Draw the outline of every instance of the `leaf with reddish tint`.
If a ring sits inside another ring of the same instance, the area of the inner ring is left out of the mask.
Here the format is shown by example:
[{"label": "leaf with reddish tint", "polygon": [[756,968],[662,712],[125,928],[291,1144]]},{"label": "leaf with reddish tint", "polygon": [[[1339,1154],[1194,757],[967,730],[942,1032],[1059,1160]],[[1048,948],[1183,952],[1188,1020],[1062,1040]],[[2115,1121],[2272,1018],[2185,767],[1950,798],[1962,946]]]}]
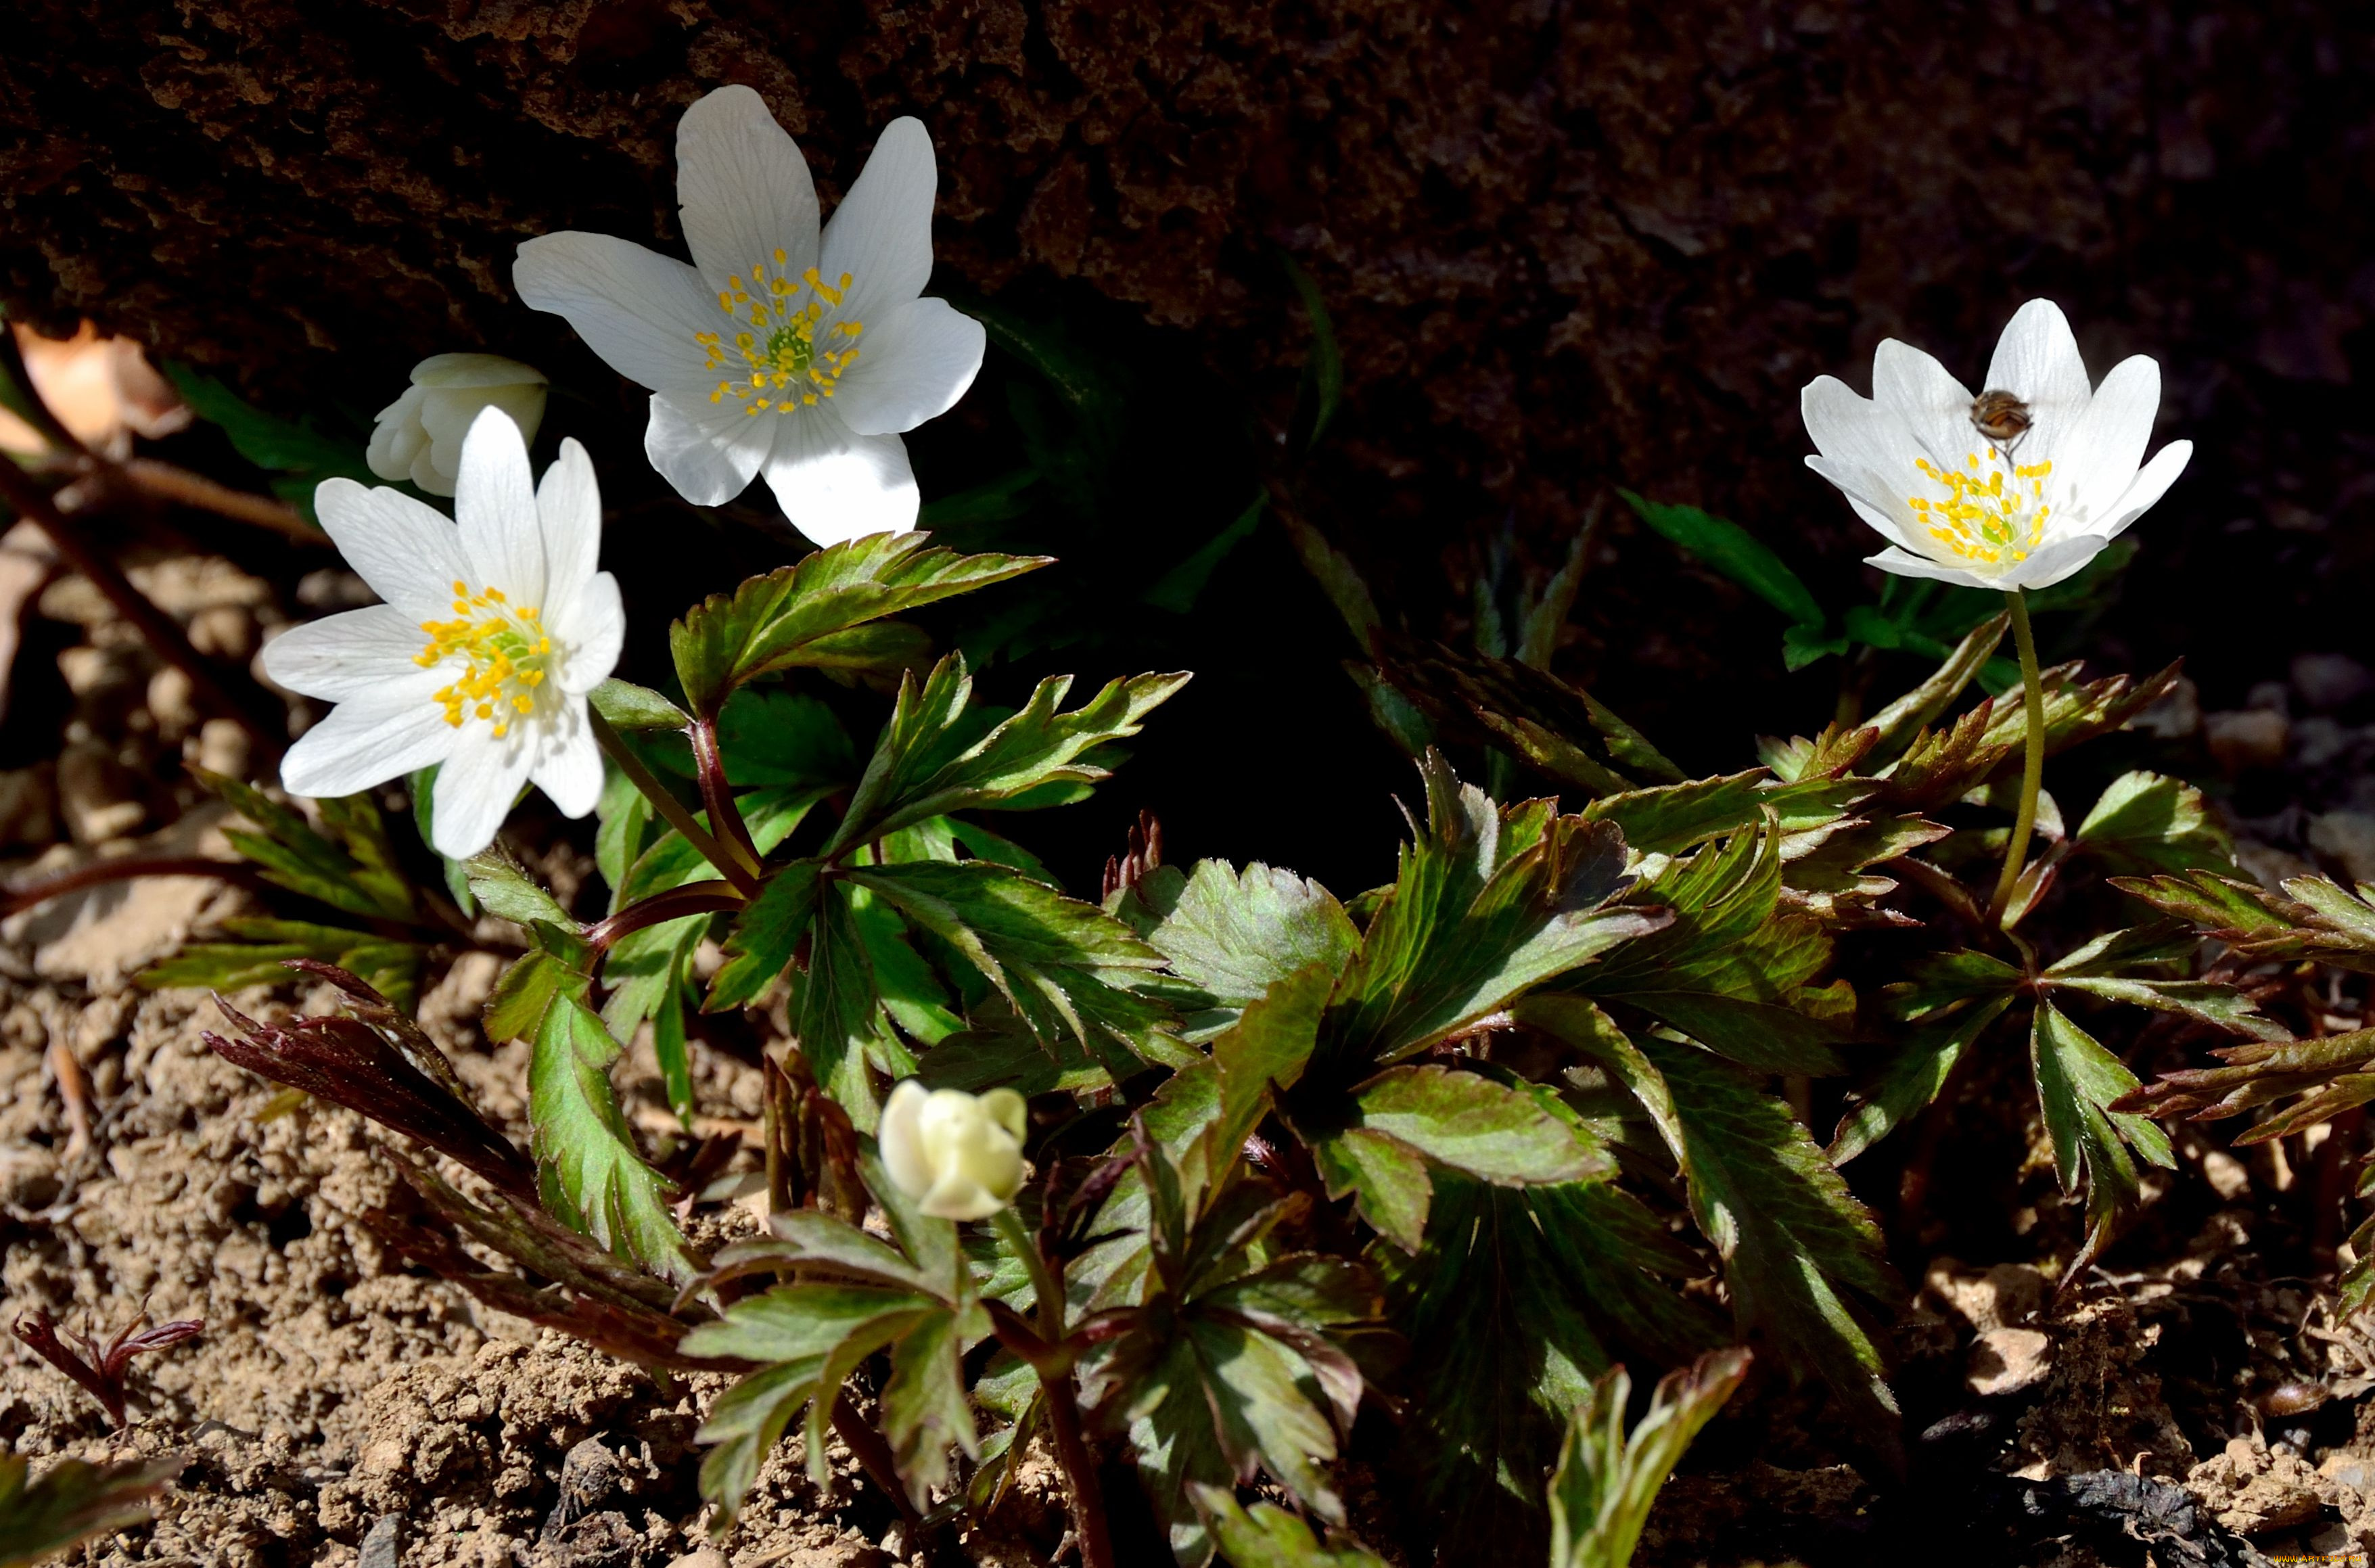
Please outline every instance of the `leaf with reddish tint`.
[{"label": "leaf with reddish tint", "polygon": [[288,966],[328,980],[345,993],[349,1015],[303,1019],[281,1027],[249,1020],[218,996],[217,1005],[234,1028],[236,1038],[206,1032],[207,1045],[236,1066],[351,1110],[454,1159],[497,1187],[520,1194],[533,1194],[536,1175],[529,1161],[469,1106],[449,1063],[416,1023],[358,978],[325,963],[300,960]]},{"label": "leaf with reddish tint", "polygon": [[23,1456],[0,1456],[0,1568],[18,1568],[43,1561],[93,1536],[138,1526],[148,1519],[148,1501],[183,1467],[181,1457],[95,1466],[73,1457],[59,1461],[29,1485],[30,1460]]},{"label": "leaf with reddish tint", "polygon": [[117,1427],[125,1425],[124,1379],[133,1357],[167,1349],[200,1334],[204,1327],[203,1320],[177,1320],[149,1327],[146,1315],[139,1315],[102,1343],[72,1329],[62,1333],[47,1311],[36,1310],[11,1326],[16,1337],[100,1400]]}]

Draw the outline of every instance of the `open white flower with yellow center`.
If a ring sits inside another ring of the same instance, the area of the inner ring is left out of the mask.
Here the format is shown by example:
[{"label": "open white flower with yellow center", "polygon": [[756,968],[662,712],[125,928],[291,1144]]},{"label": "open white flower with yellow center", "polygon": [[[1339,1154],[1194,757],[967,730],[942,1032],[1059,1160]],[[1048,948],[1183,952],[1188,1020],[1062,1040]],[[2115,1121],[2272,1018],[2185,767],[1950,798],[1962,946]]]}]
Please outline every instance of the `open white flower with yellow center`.
[{"label": "open white flower with yellow center", "polygon": [[604,775],[585,695],[610,673],[620,648],[624,619],[616,578],[596,569],[602,523],[597,480],[583,447],[570,440],[537,487],[519,430],[500,408],[479,415],[461,445],[454,521],[402,492],[336,477],[317,488],[314,505],[323,525],[349,564],[385,602],[300,626],[275,639],[263,653],[264,671],[279,685],[337,705],[287,753],[280,774],[289,790],[314,797],[346,796],[438,763],[432,803],[434,847],[462,859],[488,847],[524,785],[533,781],[566,816],[582,817],[596,807]]},{"label": "open white flower with yellow center", "polygon": [[895,1086],[884,1106],[879,1127],[879,1147],[888,1174],[928,1215],[963,1221],[988,1218],[1010,1205],[1026,1174],[1021,1146],[1026,1128],[1026,1102],[1011,1089],[995,1089],[980,1096],[951,1089],[930,1091],[910,1079]]},{"label": "open white flower with yellow center", "polygon": [[949,409],[969,387],[984,358],[984,328],[940,300],[919,297],[932,268],[930,228],[938,178],[929,135],[913,117],[892,122],[821,234],[817,198],[804,157],[750,87],[714,90],[685,112],[678,134],[679,213],[693,266],[615,237],[575,231],[539,236],[520,246],[514,281],[527,305],[561,315],[614,370],[653,391],[645,450],[654,466],[689,502],[711,506],[735,498],[762,471],[789,520],[819,545],[915,526],[919,499],[901,434]]},{"label": "open white flower with yellow center", "polygon": [[1868,562],[1896,573],[2003,591],[2048,586],[2074,573],[2163,495],[2191,457],[2191,442],[2174,442],[2143,463],[2159,402],[2159,368],[2149,356],[2130,357],[2093,386],[2062,312],[2041,298],[2024,304],[2003,331],[1981,393],[1968,391],[1927,353],[1891,338],[1876,350],[1870,400],[1829,375],[1814,381],[1802,394],[1802,417],[1820,454],[1807,465],[1843,491],[1858,514],[1891,544]]}]

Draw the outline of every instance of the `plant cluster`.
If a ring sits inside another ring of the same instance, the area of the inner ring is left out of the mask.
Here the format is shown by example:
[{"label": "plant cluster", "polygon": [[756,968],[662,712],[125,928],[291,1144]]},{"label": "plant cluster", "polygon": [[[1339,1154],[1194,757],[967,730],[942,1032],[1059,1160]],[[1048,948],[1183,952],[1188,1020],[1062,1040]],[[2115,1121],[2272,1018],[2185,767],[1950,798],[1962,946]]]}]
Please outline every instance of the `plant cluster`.
[{"label": "plant cluster", "polygon": [[[2039,663],[2027,597],[2082,578],[2184,465],[2182,443],[2143,464],[2158,384],[2148,360],[2090,385],[2057,310],[2024,309],[1979,397],[1901,344],[1883,349],[1872,403],[1826,380],[1808,391],[1817,466],[1890,543],[1875,563],[1920,584],[1841,624],[1742,530],[1688,509],[1633,503],[1655,525],[1792,615],[1791,657],[1864,649],[1835,724],[1758,745],[1756,764],[1692,779],[1635,726],[1548,667],[1583,570],[1482,587],[1471,648],[1399,634],[1282,480],[1268,499],[1362,647],[1353,678],[1418,772],[1392,880],[1342,892],[1264,863],[1166,864],[1150,820],[1089,901],[991,822],[1084,799],[1188,676],[1147,672],[1074,699],[1068,678],[992,700],[914,616],[1046,567],[1046,557],[950,548],[922,534],[901,435],[961,397],[982,357],[983,328],[922,290],[929,268],[930,143],[902,121],[821,236],[804,162],[747,88],[689,112],[679,144],[691,266],[596,235],[531,241],[518,283],[654,395],[647,454],[690,501],[715,504],[761,475],[820,550],[695,603],[668,629],[667,690],[614,678],[624,630],[590,457],[573,442],[538,481],[514,413],[535,372],[443,364],[387,412],[387,465],[455,490],[453,520],[415,497],[333,477],[313,494],[320,525],[385,602],[288,633],[265,656],[280,684],[337,704],[283,766],[310,815],[242,781],[207,781],[254,825],[232,841],[262,881],[320,906],[307,918],[254,917],[150,970],[148,984],[238,989],[300,970],[344,995],[340,1014],[262,1023],[225,1005],[227,1058],[389,1126],[433,1157],[395,1152],[417,1201],[370,1219],[390,1249],[500,1307],[660,1371],[730,1374],[703,1429],[702,1489],[723,1528],[795,1422],[820,1485],[837,1437],[925,1539],[947,1545],[995,1520],[1022,1456],[1043,1441],[1062,1471],[1082,1561],[1119,1562],[1105,1485],[1126,1467],[1181,1563],[1366,1564],[1342,1477],[1356,1454],[1406,1480],[1397,1528],[1448,1562],[1622,1565],[1660,1480],[1749,1369],[1820,1384],[1865,1451],[1885,1461],[1898,1443],[1882,1327],[1901,1293],[1876,1219],[1841,1173],[2024,1037],[2041,1145],[2084,1222],[2068,1270],[2096,1257],[2172,1149],[2156,1117],[2291,1102],[2263,1135],[2375,1099],[2375,1043],[2291,1040],[2251,967],[2309,961],[2375,968],[2375,911],[2315,878],[2274,896],[2237,879],[2231,845],[2191,784],[2132,768],[2068,812],[2040,786],[2047,760],[2122,729],[2171,685]],[[438,949],[479,939],[489,914],[523,935],[484,1015],[488,1038],[530,1047],[528,1148],[482,1117],[408,1006]],[[694,1136],[692,1052],[704,1020],[743,1020],[761,1045],[765,1231],[709,1254],[682,1220],[735,1148]],[[594,830],[604,908],[583,920],[496,840],[528,785]],[[2099,1033],[2133,1008],[2229,1039],[2223,1065],[2145,1086]],[[645,1030],[685,1137],[648,1149],[629,1126],[609,1069]],[[1936,668],[1864,716],[1875,650],[1926,652]],[[1627,1430],[1629,1363],[1678,1367]],[[1327,425],[1338,372],[1321,357],[1306,443]],[[409,828],[367,791],[406,782]]]}]

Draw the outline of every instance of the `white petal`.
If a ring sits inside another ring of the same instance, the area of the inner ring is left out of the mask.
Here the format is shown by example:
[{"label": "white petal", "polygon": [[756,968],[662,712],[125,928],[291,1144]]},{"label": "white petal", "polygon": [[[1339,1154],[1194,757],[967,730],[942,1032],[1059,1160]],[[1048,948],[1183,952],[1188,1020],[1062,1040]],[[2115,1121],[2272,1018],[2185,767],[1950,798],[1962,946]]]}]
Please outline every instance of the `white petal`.
[{"label": "white petal", "polygon": [[1881,343],[1874,359],[1874,400],[1896,415],[1919,449],[1895,454],[1895,466],[1879,471],[1906,487],[1906,494],[1932,494],[1938,488],[1925,480],[1914,460],[1924,455],[1937,467],[1959,469],[1982,440],[1969,421],[1973,395],[1932,355],[1893,338]]},{"label": "white petal", "polygon": [[490,407],[479,413],[465,439],[456,485],[456,519],[465,550],[475,569],[473,585],[499,588],[516,607],[541,607],[546,596],[547,564],[532,473],[519,428],[502,410]]},{"label": "white petal", "polygon": [[1875,474],[1849,469],[1823,456],[1809,455],[1805,460],[1807,466],[1837,487],[1859,517],[1892,544],[1914,549],[1915,525],[1902,501],[1887,496]]},{"label": "white petal", "polygon": [[[738,85],[715,89],[688,109],[679,121],[677,145],[679,215],[689,247],[712,294],[725,290],[732,275],[750,284],[754,265],[783,266],[796,279],[817,260],[819,207],[807,161],[755,89]],[[777,249],[786,251],[786,262],[773,262]]]},{"label": "white petal", "polygon": [[908,1079],[895,1086],[884,1104],[878,1128],[878,1148],[891,1180],[912,1197],[920,1197],[933,1184],[932,1172],[921,1147],[919,1122],[929,1093],[917,1079]]},{"label": "white petal", "polygon": [[2109,373],[2066,436],[2053,450],[2054,471],[2048,480],[2050,490],[2070,499],[2063,504],[2089,518],[2088,530],[2100,533],[2099,522],[2136,475],[2154,426],[2160,400],[2160,378],[2156,361],[2141,354],[2123,361]]},{"label": "white petal", "polygon": [[1866,563],[1897,575],[1935,580],[1984,589],[1995,589],[1999,584],[1967,569],[1948,566],[1899,548],[1892,548],[1866,560]]},{"label": "white petal", "polygon": [[517,425],[523,442],[532,441],[546,407],[547,389],[541,383],[497,387],[471,386],[426,390],[419,420],[430,442],[429,463],[438,480],[431,492],[451,496],[455,491],[464,442],[480,412],[490,407],[500,408]]},{"label": "white petal", "polygon": [[530,768],[528,737],[516,726],[503,739],[495,739],[490,725],[475,721],[462,727],[436,779],[432,798],[432,837],[435,849],[451,859],[466,859],[490,844],[527,779]]},{"label": "white petal", "polygon": [[425,394],[419,386],[408,386],[396,401],[379,412],[366,453],[367,466],[378,477],[394,482],[408,477],[415,455],[424,439],[419,423],[420,408]]},{"label": "white petal", "polygon": [[919,495],[903,442],[897,435],[855,435],[828,408],[806,408],[787,420],[765,466],[765,477],[786,515],[803,535],[821,547],[872,534],[912,530],[919,513]]},{"label": "white petal", "polygon": [[364,486],[342,477],[324,481],[315,491],[315,509],[324,527],[347,561],[382,598],[416,622],[452,618],[453,583],[470,574],[455,524],[429,505],[392,489]]},{"label": "white petal", "polygon": [[2116,537],[2161,498],[2187,466],[2193,447],[2192,442],[2181,440],[2168,443],[2146,465],[2111,508],[2108,523],[2099,529],[2106,540]]},{"label": "white petal", "polygon": [[546,383],[548,377],[533,367],[505,357],[474,352],[453,352],[431,356],[415,366],[409,377],[415,385],[429,388],[480,388]]},{"label": "white petal", "polygon": [[2038,550],[2005,575],[1999,584],[2005,588],[2043,588],[2062,581],[2083,569],[2109,541],[2101,536],[2080,536],[2054,540]]},{"label": "white petal", "polygon": [[740,402],[710,403],[706,391],[654,395],[644,446],[651,465],[692,505],[720,505],[740,494],[766,459],[782,419],[765,413],[752,419]]},{"label": "white petal", "polygon": [[839,319],[858,321],[868,326],[920,295],[932,268],[930,228],[938,183],[931,138],[919,120],[903,116],[885,128],[867,163],[824,230],[819,267],[825,283],[836,284],[845,272],[852,277],[850,290],[837,312]]},{"label": "white petal", "polygon": [[583,818],[596,808],[603,786],[602,758],[581,701],[573,701],[555,713],[530,778],[567,818]]},{"label": "white petal", "polygon": [[551,636],[566,650],[566,662],[559,675],[560,690],[572,695],[582,695],[609,677],[615,666],[623,639],[624,619],[619,585],[613,573],[600,572],[559,608],[547,625]]},{"label": "white petal", "polygon": [[2067,435],[2085,411],[2092,394],[2091,383],[2066,318],[2054,301],[2039,298],[2025,303],[2006,325],[1992,357],[1984,390],[2010,390],[2029,405],[2033,425],[2017,450],[2017,459],[2025,464],[2059,456]]},{"label": "white petal", "polygon": [[368,789],[445,759],[461,734],[445,721],[443,708],[433,700],[433,691],[450,680],[450,674],[415,669],[408,676],[396,676],[379,691],[341,703],[293,745],[281,763],[281,782],[290,792],[316,798],[332,798]]},{"label": "white petal", "polygon": [[263,672],[280,687],[335,703],[367,695],[384,687],[392,679],[430,673],[413,662],[428,642],[419,625],[393,606],[378,605],[345,612],[291,628],[268,643],[262,654]]},{"label": "white petal", "polygon": [[594,351],[621,375],[655,391],[713,386],[716,378],[694,336],[715,329],[722,318],[713,291],[693,266],[620,239],[575,230],[536,237],[520,245],[513,277],[521,299],[532,308],[562,315]]},{"label": "white petal", "polygon": [[858,357],[838,381],[833,410],[853,431],[863,435],[906,431],[952,407],[973,383],[984,358],[987,335],[981,324],[937,298],[919,298],[893,311],[879,324],[868,323],[860,339]]},{"label": "white petal", "polygon": [[553,464],[548,468],[536,492],[536,508],[542,537],[547,576],[545,606],[549,615],[573,597],[595,574],[601,543],[602,517],[597,481],[585,449],[573,439],[564,439]]}]

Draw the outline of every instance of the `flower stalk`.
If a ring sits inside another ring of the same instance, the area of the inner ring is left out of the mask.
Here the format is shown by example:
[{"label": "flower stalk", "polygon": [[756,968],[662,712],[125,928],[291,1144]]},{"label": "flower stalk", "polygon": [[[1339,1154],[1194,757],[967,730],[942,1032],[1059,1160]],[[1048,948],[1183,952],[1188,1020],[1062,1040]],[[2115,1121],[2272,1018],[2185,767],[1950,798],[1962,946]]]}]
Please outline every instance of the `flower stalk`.
[{"label": "flower stalk", "polygon": [[1002,1240],[1022,1259],[1034,1288],[1040,1338],[1048,1350],[1031,1360],[1041,1385],[1058,1464],[1066,1479],[1073,1531],[1080,1545],[1083,1568],[1113,1568],[1114,1559],[1096,1469],[1082,1432],[1072,1371],[1074,1350],[1066,1338],[1063,1280],[1023,1224],[1017,1210],[1010,1204],[998,1210],[993,1221]]},{"label": "flower stalk", "polygon": [[626,746],[615,729],[597,712],[589,709],[587,717],[596,741],[663,819],[682,835],[744,898],[754,897],[760,889],[755,871],[724,847]]},{"label": "flower stalk", "polygon": [[2025,862],[2035,822],[2044,760],[2045,723],[2039,664],[2024,591],[2015,587],[2006,594],[2022,675],[2026,739],[2021,795],[2003,864],[1990,906],[1991,922],[2003,921]]}]

